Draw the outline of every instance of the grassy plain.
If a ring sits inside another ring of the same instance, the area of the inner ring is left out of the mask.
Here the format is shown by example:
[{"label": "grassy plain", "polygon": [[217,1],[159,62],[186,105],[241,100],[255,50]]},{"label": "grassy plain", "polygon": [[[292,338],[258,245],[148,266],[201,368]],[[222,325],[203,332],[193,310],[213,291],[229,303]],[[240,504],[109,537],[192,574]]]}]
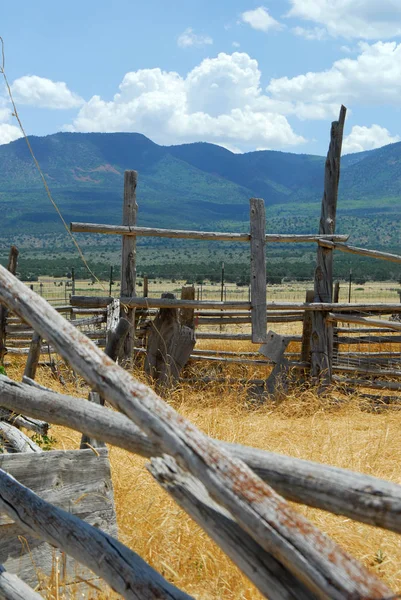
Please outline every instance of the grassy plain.
[{"label": "grassy plain", "polygon": [[[325,399],[319,399],[313,390],[294,388],[281,403],[258,406],[248,400],[245,388],[233,385],[209,385],[196,389],[184,383],[166,398],[173,407],[212,437],[350,469],[401,483],[401,443],[399,433],[401,425],[401,412],[389,411],[378,414],[364,412],[356,396],[340,404],[333,400],[340,395],[337,389]],[[175,584],[201,600],[223,599],[232,600],[259,600],[260,594],[208,537],[158,486],[146,470],[146,460],[111,446],[110,457],[120,539]],[[298,506],[296,508],[385,581],[396,591],[401,589],[401,540],[399,536],[314,509]],[[89,390],[82,380],[77,383],[65,370],[66,387],[54,380],[47,368],[40,367],[38,382],[63,392],[85,397]],[[241,365],[213,365],[208,366],[208,374],[212,371],[217,375],[222,372],[249,378],[267,375],[263,370]],[[54,447],[62,449],[77,449],[81,435],[66,428],[52,426],[51,434],[57,441]],[[242,351],[255,350],[248,342],[217,342],[201,340],[196,347],[215,349]],[[9,376],[20,380],[23,367],[22,361],[16,360],[8,369]],[[57,596],[50,582],[47,598],[63,600],[64,596],[62,589]],[[132,374],[143,380],[143,375],[137,369]],[[206,367],[204,362],[201,367],[191,367],[198,372]],[[111,591],[106,597],[115,598]]]}]

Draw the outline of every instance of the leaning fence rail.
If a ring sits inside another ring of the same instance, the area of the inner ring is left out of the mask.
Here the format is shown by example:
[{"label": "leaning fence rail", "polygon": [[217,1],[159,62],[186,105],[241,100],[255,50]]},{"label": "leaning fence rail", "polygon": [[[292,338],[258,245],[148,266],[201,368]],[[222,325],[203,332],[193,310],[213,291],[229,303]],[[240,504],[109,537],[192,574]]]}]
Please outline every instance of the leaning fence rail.
[{"label": "leaning fence rail", "polygon": [[[125,415],[126,423],[134,423],[151,445],[151,454],[162,456],[149,467],[157,481],[211,534],[211,522],[217,533],[214,537],[259,588],[262,593],[272,598],[283,598],[288,581],[295,581],[306,597],[342,598],[347,596],[381,598],[393,592],[332,541],[296,512],[230,449],[211,440],[166,404],[148,387],[138,382],[110,359],[76,328],[2,267],[0,271],[0,300],[32,326],[39,335],[50,341],[65,360],[103,397]],[[145,585],[133,591],[134,582],[126,568],[117,571],[99,564],[100,552],[104,562],[114,561],[112,554],[118,546],[121,559],[131,551],[109,538],[106,546],[100,542],[106,538],[96,531],[95,542],[89,565],[126,598],[186,597],[183,593],[172,589],[159,575],[155,580],[160,583],[156,592]],[[3,473],[0,485],[0,498],[5,510],[17,518],[11,502],[26,512],[25,527],[33,527],[32,517],[36,514],[36,534],[49,536],[55,544],[64,546],[63,529],[57,534],[48,530],[50,523],[39,517],[49,510],[58,524],[58,514]],[[244,564],[244,557],[233,547],[237,544],[249,548],[249,556],[265,556],[270,568],[262,560],[254,571]],[[102,407],[76,400],[83,408],[94,410],[107,410]],[[3,379],[2,383],[20,390],[22,386]],[[384,512],[373,502],[371,508],[372,514]],[[79,553],[71,541],[67,548],[78,557]],[[118,429],[121,440],[134,438]],[[65,515],[60,516],[67,528],[72,524]],[[343,504],[353,504],[345,496]],[[94,418],[93,423],[99,423],[101,418]],[[142,581],[147,570],[143,566]]]}]

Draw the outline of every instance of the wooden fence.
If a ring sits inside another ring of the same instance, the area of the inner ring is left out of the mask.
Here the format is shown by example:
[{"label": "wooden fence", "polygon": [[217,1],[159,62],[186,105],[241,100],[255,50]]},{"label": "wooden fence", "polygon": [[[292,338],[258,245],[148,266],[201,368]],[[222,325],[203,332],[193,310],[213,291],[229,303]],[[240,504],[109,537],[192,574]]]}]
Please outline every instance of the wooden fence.
[{"label": "wooden fence", "polygon": [[[102,440],[151,459],[148,469],[155,479],[176,501],[220,546],[253,582],[263,595],[271,599],[354,598],[382,599],[396,596],[384,583],[291,507],[287,500],[304,503],[367,523],[401,533],[401,487],[372,477],[240,446],[212,440],[160,398],[147,386],[138,382],[44,300],[29,289],[4,268],[0,266],[0,301],[32,327],[42,339],[47,339],[76,372],[80,374],[100,397],[107,400],[117,411],[82,399],[65,396],[0,376],[0,398],[3,407],[32,419],[41,419],[78,430],[91,439]],[[125,599],[183,599],[191,597],[175,587],[115,538],[72,515],[31,491],[0,468],[0,511],[27,533],[57,547],[102,578]],[[0,569],[0,597],[31,599],[39,596],[6,570]]]}]

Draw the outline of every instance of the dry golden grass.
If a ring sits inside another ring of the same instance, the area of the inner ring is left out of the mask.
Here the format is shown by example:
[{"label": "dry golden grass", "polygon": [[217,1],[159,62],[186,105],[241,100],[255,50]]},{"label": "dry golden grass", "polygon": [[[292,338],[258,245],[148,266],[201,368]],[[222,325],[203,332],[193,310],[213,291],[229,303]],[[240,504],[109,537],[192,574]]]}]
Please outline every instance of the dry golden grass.
[{"label": "dry golden grass", "polygon": [[[338,403],[339,392],[320,400],[312,390],[295,389],[278,405],[256,406],[248,401],[243,387],[230,385],[210,385],[198,388],[183,385],[168,396],[166,401],[210,436],[302,458],[347,468],[401,483],[401,413],[390,411],[379,414],[363,412],[356,397]],[[120,539],[175,584],[200,599],[233,599],[255,600],[261,597],[258,592],[197,525],[192,522],[159,487],[145,469],[146,461],[117,448],[109,448]],[[296,506],[298,510],[387,582],[394,591],[401,590],[401,540],[399,536],[310,508]],[[88,389],[70,378],[65,388],[52,379],[48,369],[40,367],[37,381],[54,389],[82,396]],[[78,447],[80,435],[65,428],[53,427],[50,434],[57,439],[57,448],[73,449]],[[227,364],[223,372],[250,378],[262,376],[263,370]],[[251,344],[229,341],[224,349],[248,351],[254,349]],[[8,375],[20,380],[22,363],[18,361],[8,369]],[[219,375],[219,366],[212,365],[209,369]],[[218,348],[217,344],[207,341],[207,348]]]}]

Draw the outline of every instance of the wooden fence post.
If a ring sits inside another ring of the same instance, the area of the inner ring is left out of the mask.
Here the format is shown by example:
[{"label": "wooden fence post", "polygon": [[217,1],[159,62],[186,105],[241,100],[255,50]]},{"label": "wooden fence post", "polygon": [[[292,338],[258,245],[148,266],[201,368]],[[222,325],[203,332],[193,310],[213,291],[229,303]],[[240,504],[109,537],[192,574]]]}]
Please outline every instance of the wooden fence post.
[{"label": "wooden fence post", "polygon": [[[309,310],[304,312],[303,327],[302,335],[301,358],[300,357],[301,362],[310,362],[311,358],[311,345],[312,323],[312,314]],[[305,302],[309,304],[314,302],[314,290],[307,290]]]},{"label": "wooden fence post", "polygon": [[[339,120],[332,123],[330,144],[326,160],[325,169],[324,194],[322,200],[319,234],[335,234],[336,213],[340,172],[340,163],[343,133],[346,112],[346,108],[342,106],[340,111]],[[328,313],[314,311],[312,317],[311,359],[312,365],[312,376],[318,381],[321,386],[325,387],[331,383],[332,373],[333,335],[331,324],[326,319]],[[315,272],[314,289],[314,302],[332,303],[333,290],[333,249],[317,246],[317,264]]]},{"label": "wooden fence post", "polygon": [[41,350],[42,339],[39,333],[34,332],[32,338],[29,350],[29,352],[24,372],[24,376],[34,380],[40,358]]},{"label": "wooden fence post", "polygon": [[[8,310],[4,305],[0,307],[0,364],[4,366],[4,357],[7,352],[6,343],[6,331]],[[8,264],[8,269],[14,276],[16,273],[19,252],[16,246],[12,245],[10,249],[9,259]]]},{"label": "wooden fence post", "polygon": [[252,343],[262,343],[266,341],[267,329],[266,296],[266,223],[264,200],[256,198],[250,198],[250,242],[251,264],[251,299]]},{"label": "wooden fence post", "polygon": [[[195,328],[194,321],[194,309],[186,309],[184,308],[180,310],[180,321],[181,325],[184,325],[193,329]],[[181,299],[186,300],[195,300],[195,288],[192,284],[192,286],[183,286],[181,292]]]},{"label": "wooden fence post", "polygon": [[[121,297],[130,297],[135,296],[136,270],[136,236],[122,236],[122,255],[121,278]],[[123,225],[132,226],[136,226],[136,221],[138,206],[136,202],[137,172],[132,170],[124,172],[124,192],[123,215]],[[122,314],[131,324],[131,329],[126,338],[124,345],[123,358],[127,359],[131,359],[134,346],[135,328],[135,309],[125,309],[122,306]]]}]

